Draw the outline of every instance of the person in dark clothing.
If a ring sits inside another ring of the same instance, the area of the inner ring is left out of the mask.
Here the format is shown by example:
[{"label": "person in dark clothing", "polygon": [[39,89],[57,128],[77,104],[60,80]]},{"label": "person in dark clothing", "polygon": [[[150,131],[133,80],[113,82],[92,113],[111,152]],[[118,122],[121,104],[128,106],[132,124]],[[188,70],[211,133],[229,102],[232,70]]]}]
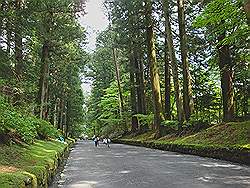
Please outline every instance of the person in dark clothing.
[{"label": "person in dark clothing", "polygon": [[96,148],[98,144],[98,140],[96,136],[94,139],[95,146]]}]

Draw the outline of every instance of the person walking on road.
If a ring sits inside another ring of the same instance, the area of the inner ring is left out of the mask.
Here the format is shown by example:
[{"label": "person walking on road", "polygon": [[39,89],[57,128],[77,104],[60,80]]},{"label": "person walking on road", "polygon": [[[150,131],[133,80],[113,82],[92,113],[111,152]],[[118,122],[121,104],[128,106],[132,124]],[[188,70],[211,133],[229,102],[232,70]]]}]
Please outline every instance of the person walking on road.
[{"label": "person walking on road", "polygon": [[110,145],[111,141],[109,137],[107,140],[107,145],[109,149],[110,147]]},{"label": "person walking on road", "polygon": [[96,136],[94,139],[95,146],[96,148],[98,144],[98,140]]},{"label": "person walking on road", "polygon": [[105,137],[103,140],[103,144],[107,145],[107,139]]}]

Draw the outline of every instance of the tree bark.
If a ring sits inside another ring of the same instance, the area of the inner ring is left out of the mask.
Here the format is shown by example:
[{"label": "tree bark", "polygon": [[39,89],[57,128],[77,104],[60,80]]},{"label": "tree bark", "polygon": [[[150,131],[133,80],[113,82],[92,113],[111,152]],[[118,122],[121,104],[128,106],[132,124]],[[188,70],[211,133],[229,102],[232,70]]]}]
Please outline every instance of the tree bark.
[{"label": "tree bark", "polygon": [[[169,12],[169,1],[167,0],[162,0],[165,20],[166,33],[167,37],[167,44],[169,52],[169,56],[171,61],[172,69],[174,84],[175,96],[176,100],[176,104],[178,120],[182,125],[183,119],[183,108],[181,96],[180,91],[179,81],[178,74],[178,70],[177,61],[175,53],[175,51],[173,43],[173,38],[171,28]],[[180,126],[179,128],[181,128]]]},{"label": "tree bark", "polygon": [[56,98],[54,107],[53,122],[54,127],[57,127],[58,119],[58,108],[60,99],[58,98]]},{"label": "tree bark", "polygon": [[[142,62],[136,46],[133,47],[135,47],[133,55],[134,55],[134,66],[136,81],[137,100],[137,113],[140,114],[146,114],[145,94],[144,78],[143,71],[143,64]],[[147,124],[143,124],[141,125],[140,126],[140,132],[144,132],[149,129]]]},{"label": "tree bark", "polygon": [[117,61],[117,57],[116,50],[115,48],[112,49],[113,55],[113,60],[115,65],[116,77],[118,87],[119,97],[120,114],[121,118],[123,113],[124,108],[124,104],[122,92],[121,86],[120,75],[119,65]]},{"label": "tree bark", "polygon": [[67,137],[67,130],[68,132],[67,128],[68,130],[67,125],[67,106],[66,108],[67,104],[66,106],[67,102],[64,103],[66,103],[64,107],[63,117],[64,115],[63,121],[64,119],[63,124],[63,132],[65,137]]},{"label": "tree bark", "polygon": [[158,71],[155,48],[154,39],[153,25],[152,18],[152,4],[151,0],[146,0],[145,4],[146,6],[146,12],[147,26],[146,30],[147,40],[148,54],[148,58],[150,70],[150,74],[152,89],[153,98],[154,114],[154,122],[156,130],[156,137],[158,137],[162,136],[162,128],[161,123],[164,118],[163,119],[162,111],[162,107],[161,98],[160,87]]},{"label": "tree bark", "polygon": [[63,119],[64,111],[64,100],[62,99],[60,99],[59,106],[58,120],[58,124],[57,129],[58,129],[62,131],[63,131],[63,125],[64,117]]},{"label": "tree bark", "polygon": [[243,94],[244,92],[242,106],[243,115],[246,119],[248,115],[248,113],[250,113],[248,109],[249,105],[248,107],[248,102],[250,91],[250,87],[247,83],[247,80],[244,80],[243,83]]},{"label": "tree bark", "polygon": [[135,83],[134,65],[134,60],[132,52],[130,54],[130,61],[129,59],[130,65],[130,90],[131,96],[130,94],[131,100],[131,106],[132,116],[131,123],[132,127],[131,128],[131,132],[136,132],[138,129],[138,121],[137,117],[133,116],[136,114],[137,114],[137,110],[136,106],[137,102],[136,98]]},{"label": "tree bark", "polygon": [[138,58],[139,66],[139,84],[141,96],[142,114],[146,114],[146,102],[145,91],[144,76],[144,71],[143,62],[141,57],[139,54],[139,60]]},{"label": "tree bark", "polygon": [[[2,42],[2,38],[4,27],[4,16],[1,16],[0,19],[0,49],[2,46],[1,45],[3,41]],[[5,11],[5,1],[3,0],[0,4],[0,11],[3,12]]]},{"label": "tree bark", "polygon": [[244,0],[244,9],[246,13],[247,19],[247,23],[249,27],[250,25],[250,0]]},{"label": "tree bark", "polygon": [[142,113],[142,102],[141,97],[142,95],[140,85],[139,69],[139,67],[138,56],[136,50],[133,51],[134,66],[135,74],[136,86],[135,84],[137,99],[137,113],[140,114]]},{"label": "tree bark", "polygon": [[42,48],[42,53],[41,64],[42,62],[41,71],[39,85],[39,96],[38,96],[40,108],[39,113],[40,114],[40,118],[45,119],[46,119],[47,115],[47,111],[48,89],[48,85],[49,67],[49,46],[47,41],[45,41]]},{"label": "tree bark", "polygon": [[185,23],[184,0],[177,0],[178,8],[178,14],[179,30],[180,42],[181,56],[183,72],[183,103],[185,118],[186,120],[190,120],[189,119],[194,110],[193,98],[192,97],[192,92],[191,75],[190,75],[188,59],[187,52],[187,36],[185,27]]},{"label": "tree bark", "polygon": [[[228,122],[233,120],[234,118],[234,94],[233,89],[234,91],[233,84],[233,77],[234,73],[232,69],[232,60],[229,47],[228,45],[218,45],[217,49],[218,51],[219,61],[219,65],[221,76],[221,86],[222,92],[223,112],[223,121]],[[225,39],[225,34],[222,34],[218,39],[219,42],[223,41],[224,37]]]},{"label": "tree bark", "polygon": [[21,21],[21,17],[20,10],[21,12],[22,1],[20,0],[15,0],[15,33],[14,37],[15,45],[15,56],[16,62],[15,71],[17,75],[18,80],[20,80],[22,76],[23,68],[23,64],[22,41]]},{"label": "tree bark", "polygon": [[[171,120],[171,103],[170,99],[171,95],[171,91],[170,76],[170,69],[169,65],[170,63],[167,44],[167,37],[165,34],[165,50],[164,55],[165,67],[165,117],[166,119]],[[166,30],[166,26],[165,29],[165,33],[167,33]]]}]

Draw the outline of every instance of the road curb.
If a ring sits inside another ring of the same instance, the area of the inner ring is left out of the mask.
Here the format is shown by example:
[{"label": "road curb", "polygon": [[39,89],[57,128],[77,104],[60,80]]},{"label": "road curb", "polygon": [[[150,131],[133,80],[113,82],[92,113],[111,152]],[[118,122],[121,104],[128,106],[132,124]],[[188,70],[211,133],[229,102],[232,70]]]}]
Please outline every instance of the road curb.
[{"label": "road curb", "polygon": [[207,146],[195,144],[191,145],[184,144],[162,143],[158,141],[142,141],[138,140],[120,139],[115,139],[117,140],[112,140],[112,142],[116,143],[132,145],[139,146],[156,149],[181,153],[186,154],[197,155],[199,156],[225,160],[238,163],[243,164],[250,166],[250,150],[246,148],[226,147],[211,146]]}]

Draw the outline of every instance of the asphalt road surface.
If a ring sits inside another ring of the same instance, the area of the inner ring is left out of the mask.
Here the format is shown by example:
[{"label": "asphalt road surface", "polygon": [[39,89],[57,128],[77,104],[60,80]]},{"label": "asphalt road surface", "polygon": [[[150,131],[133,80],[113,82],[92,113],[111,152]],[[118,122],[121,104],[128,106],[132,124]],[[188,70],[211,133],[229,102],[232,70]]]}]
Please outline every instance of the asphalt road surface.
[{"label": "asphalt road surface", "polygon": [[72,150],[63,171],[58,176],[50,188],[250,188],[250,167],[219,160],[189,155],[185,155],[172,152],[163,151],[145,148],[119,144],[111,144],[110,149],[105,145],[100,144],[96,149],[93,142],[85,141],[79,141]]}]

